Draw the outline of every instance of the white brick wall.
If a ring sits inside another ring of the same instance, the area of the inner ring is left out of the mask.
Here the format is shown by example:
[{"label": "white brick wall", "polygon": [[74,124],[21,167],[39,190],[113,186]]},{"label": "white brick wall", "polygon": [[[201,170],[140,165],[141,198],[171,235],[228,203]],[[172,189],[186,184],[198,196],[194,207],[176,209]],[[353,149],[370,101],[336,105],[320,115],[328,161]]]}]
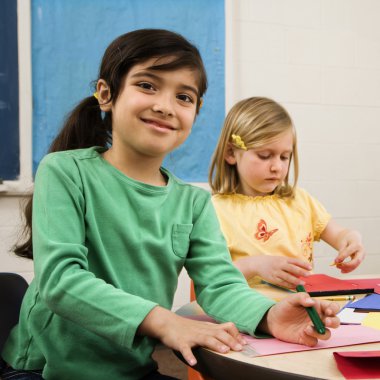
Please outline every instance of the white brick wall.
[{"label": "white brick wall", "polygon": [[[379,273],[380,263],[380,197],[380,24],[377,19],[380,12],[380,0],[226,0],[228,25],[232,25],[227,41],[232,41],[233,46],[227,46],[227,51],[226,66],[230,80],[226,83],[228,103],[234,103],[243,98],[256,95],[269,96],[282,103],[289,110],[298,131],[301,167],[300,184],[320,200],[341,224],[362,231],[367,252],[367,258],[356,273]],[[19,197],[0,197],[0,270],[21,272],[28,280],[32,277],[32,267],[30,262],[12,257],[7,251],[17,236],[19,221]],[[335,254],[325,243],[319,243],[316,250],[317,260],[316,270],[334,275],[338,274],[335,268],[328,266]],[[184,272],[181,277],[174,305],[175,309],[189,300],[189,279]]]},{"label": "white brick wall", "polygon": [[[380,203],[378,199],[380,187],[380,26],[377,17],[380,13],[380,2],[373,0],[252,0],[233,1],[232,9],[235,57],[227,57],[234,81],[226,86],[233,86],[234,102],[246,97],[258,95],[271,97],[280,102],[287,108],[293,118],[298,132],[300,159],[300,184],[320,200],[341,224],[362,231],[368,257],[356,273],[379,273],[380,263],[380,239],[378,231],[380,227]],[[334,275],[340,274],[329,264],[336,253],[324,243],[319,243],[316,250],[316,270]]]}]

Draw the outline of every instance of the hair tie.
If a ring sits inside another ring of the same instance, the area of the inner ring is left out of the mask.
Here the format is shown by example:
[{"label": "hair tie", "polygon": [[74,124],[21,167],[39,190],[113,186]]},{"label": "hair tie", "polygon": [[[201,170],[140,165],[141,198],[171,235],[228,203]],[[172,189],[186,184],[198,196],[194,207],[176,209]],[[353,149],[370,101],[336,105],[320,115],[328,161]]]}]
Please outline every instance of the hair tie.
[{"label": "hair tie", "polygon": [[97,90],[96,92],[93,93],[93,96],[98,100],[99,99]]},{"label": "hair tie", "polygon": [[239,148],[245,150],[247,150],[247,148],[244,142],[239,135],[232,134],[231,138],[232,138],[234,145]]}]

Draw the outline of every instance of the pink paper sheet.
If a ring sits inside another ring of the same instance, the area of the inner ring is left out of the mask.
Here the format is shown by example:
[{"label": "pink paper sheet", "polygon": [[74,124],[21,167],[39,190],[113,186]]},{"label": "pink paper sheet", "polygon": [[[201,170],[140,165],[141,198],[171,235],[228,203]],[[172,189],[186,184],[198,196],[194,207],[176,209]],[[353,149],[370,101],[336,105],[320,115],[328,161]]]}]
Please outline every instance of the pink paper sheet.
[{"label": "pink paper sheet", "polygon": [[278,340],[274,338],[260,339],[245,335],[244,336],[248,344],[257,352],[259,356],[271,355],[285,353],[337,347],[376,342],[380,342],[380,331],[369,327],[358,325],[342,325],[337,329],[331,329],[331,337],[329,340],[325,341],[320,340],[316,347],[309,347],[302,345],[289,343]]},{"label": "pink paper sheet", "polygon": [[[368,343],[380,342],[380,330],[360,325],[341,325],[336,329],[331,329],[331,337],[326,341],[320,340],[315,348],[281,341],[275,338],[255,338],[249,335],[243,334],[245,339],[250,347],[254,349],[255,353],[255,356],[264,356],[285,353],[320,349],[347,346]],[[187,318],[195,320],[211,322],[216,323],[214,319],[204,314],[191,316],[186,316]]]}]

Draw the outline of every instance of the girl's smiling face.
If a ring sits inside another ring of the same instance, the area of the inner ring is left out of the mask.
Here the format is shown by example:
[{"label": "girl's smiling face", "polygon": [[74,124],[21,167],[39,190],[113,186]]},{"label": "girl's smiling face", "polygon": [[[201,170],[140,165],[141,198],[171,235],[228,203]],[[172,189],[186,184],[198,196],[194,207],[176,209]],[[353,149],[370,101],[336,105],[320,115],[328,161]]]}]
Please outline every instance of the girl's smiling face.
[{"label": "girl's smiling face", "polygon": [[275,139],[259,148],[250,149],[246,151],[234,148],[228,150],[225,157],[226,160],[229,164],[236,165],[240,183],[238,191],[239,193],[250,196],[263,196],[272,194],[276,187],[282,183],[288,174],[290,161],[293,147],[293,132],[290,130],[281,134]]},{"label": "girl's smiling face", "polygon": [[[137,64],[130,69],[124,80],[120,94],[115,102],[105,103],[109,96],[109,91],[106,83],[100,79],[98,83],[98,90],[99,98],[104,100],[101,109],[107,112],[112,111],[112,126],[113,140],[112,149],[116,149],[125,155],[131,154],[135,156],[156,158],[162,161],[165,156],[183,143],[190,133],[196,114],[196,108],[198,97],[197,77],[196,72],[188,68],[182,68],[170,71],[153,70],[150,67],[157,63],[157,58],[152,58],[141,64]],[[159,63],[164,63],[171,58],[161,59]]]}]

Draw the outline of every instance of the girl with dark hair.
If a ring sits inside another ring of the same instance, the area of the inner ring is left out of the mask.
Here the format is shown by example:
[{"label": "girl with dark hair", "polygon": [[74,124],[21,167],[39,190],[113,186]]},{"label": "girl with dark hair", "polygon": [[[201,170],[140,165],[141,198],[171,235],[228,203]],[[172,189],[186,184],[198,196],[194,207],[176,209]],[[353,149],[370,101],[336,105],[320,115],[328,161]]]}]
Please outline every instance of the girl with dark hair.
[{"label": "girl with dark hair", "polygon": [[[25,256],[34,256],[35,276],[24,298],[18,325],[13,329],[2,353],[3,363],[2,378],[23,379],[167,379],[159,373],[151,355],[157,341],[179,351],[191,366],[197,363],[191,349],[199,345],[221,352],[241,350],[244,341],[238,330],[251,334],[262,333],[272,334],[280,339],[314,346],[319,339],[328,339],[331,332],[321,335],[313,330],[304,306],[315,305],[327,327],[338,327],[337,304],[313,301],[304,293],[294,295],[277,304],[250,289],[241,273],[233,266],[212,205],[209,193],[183,182],[161,166],[165,156],[184,142],[190,133],[207,87],[206,75],[198,49],[181,36],[170,31],[143,29],[120,36],[107,48],[102,61],[94,95],[85,99],[75,108],[51,147],[51,152],[41,162],[36,175],[33,202],[33,247],[30,240],[18,248],[18,253]],[[215,324],[183,318],[170,311],[179,275],[184,266],[194,282],[198,302],[204,310],[222,324]]]}]

